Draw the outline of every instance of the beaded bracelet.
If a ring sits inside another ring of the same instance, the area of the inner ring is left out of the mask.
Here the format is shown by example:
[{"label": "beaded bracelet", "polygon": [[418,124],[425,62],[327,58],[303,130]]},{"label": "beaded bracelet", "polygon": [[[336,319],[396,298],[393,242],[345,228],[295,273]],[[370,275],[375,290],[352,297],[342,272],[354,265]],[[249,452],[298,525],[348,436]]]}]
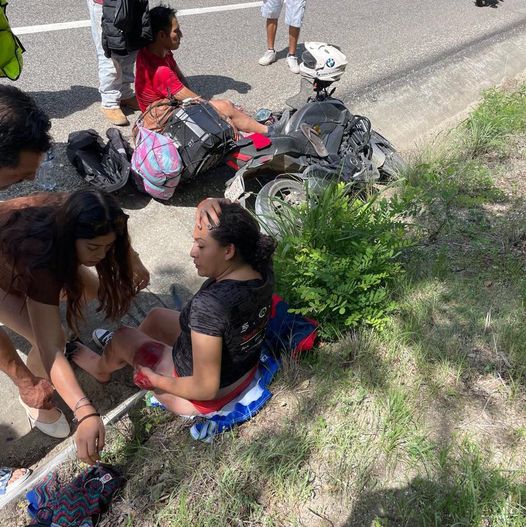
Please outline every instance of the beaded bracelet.
[{"label": "beaded bracelet", "polygon": [[83,417],[79,420],[77,422],[77,427],[85,420],[88,418],[95,416],[100,417],[100,413],[96,412],[89,414]]}]

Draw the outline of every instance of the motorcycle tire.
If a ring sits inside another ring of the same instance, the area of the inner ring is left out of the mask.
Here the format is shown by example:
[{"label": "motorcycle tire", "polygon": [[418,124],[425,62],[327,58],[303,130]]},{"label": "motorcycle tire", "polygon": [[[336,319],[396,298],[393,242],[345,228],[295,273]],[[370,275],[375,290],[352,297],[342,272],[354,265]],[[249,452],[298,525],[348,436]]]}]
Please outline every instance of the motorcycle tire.
[{"label": "motorcycle tire", "polygon": [[268,183],[261,188],[256,197],[255,204],[255,213],[264,232],[278,238],[280,233],[279,222],[276,217],[280,215],[280,210],[288,205],[296,206],[306,202],[307,198],[307,193],[304,181],[300,179],[282,178],[278,178]]},{"label": "motorcycle tire", "polygon": [[385,154],[385,160],[382,166],[378,168],[380,175],[380,182],[386,182],[391,181],[399,177],[401,171],[405,168],[406,164],[402,157],[400,155],[394,148],[389,141],[385,139],[382,135],[375,131],[371,131],[371,142],[374,142],[379,149]]}]

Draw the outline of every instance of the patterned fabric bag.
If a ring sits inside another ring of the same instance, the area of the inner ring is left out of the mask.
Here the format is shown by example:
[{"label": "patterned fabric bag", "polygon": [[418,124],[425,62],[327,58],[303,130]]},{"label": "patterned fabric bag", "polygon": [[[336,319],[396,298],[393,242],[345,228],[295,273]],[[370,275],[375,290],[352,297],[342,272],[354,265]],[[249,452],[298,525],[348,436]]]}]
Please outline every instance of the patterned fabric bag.
[{"label": "patterned fabric bag", "polygon": [[182,161],[175,143],[168,137],[139,125],[136,140],[136,147],[132,157],[132,169],[135,174],[134,178],[139,190],[143,191],[158,199],[167,200],[171,198],[180,180],[180,176],[183,168]]},{"label": "patterned fabric bag", "polygon": [[26,497],[29,503],[28,512],[34,520],[31,526],[84,527],[91,527],[97,524],[99,515],[107,509],[116,492],[123,486],[125,478],[109,465],[98,463],[82,472],[67,484],[61,485],[57,473],[52,473],[45,480],[32,490],[27,493]]}]

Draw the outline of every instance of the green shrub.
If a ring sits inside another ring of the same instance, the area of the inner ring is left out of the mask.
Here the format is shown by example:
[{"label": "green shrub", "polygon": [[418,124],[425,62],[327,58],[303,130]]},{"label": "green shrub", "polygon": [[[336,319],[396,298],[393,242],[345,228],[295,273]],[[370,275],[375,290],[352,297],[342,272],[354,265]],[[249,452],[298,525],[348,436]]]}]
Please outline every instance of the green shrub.
[{"label": "green shrub", "polygon": [[343,331],[364,324],[378,328],[382,327],[395,305],[390,296],[389,286],[403,271],[398,259],[402,247],[407,244],[403,223],[397,219],[397,213],[387,201],[376,198],[360,199],[346,194],[342,184],[332,184],[318,195],[309,195],[306,204],[296,207],[282,207],[283,213],[278,220],[281,236],[274,260],[278,293],[282,295],[293,308],[293,312],[317,319],[321,325],[321,334],[326,338],[337,338]]}]

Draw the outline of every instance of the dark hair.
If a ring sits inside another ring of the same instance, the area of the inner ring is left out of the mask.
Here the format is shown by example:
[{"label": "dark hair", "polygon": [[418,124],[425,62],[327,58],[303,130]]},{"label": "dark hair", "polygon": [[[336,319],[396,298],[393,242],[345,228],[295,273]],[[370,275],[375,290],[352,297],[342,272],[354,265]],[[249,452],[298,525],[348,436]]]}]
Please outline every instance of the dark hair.
[{"label": "dark hair", "polygon": [[49,134],[51,123],[49,118],[36,104],[32,98],[14,86],[0,85],[0,167],[14,167],[18,165],[21,151],[27,150],[37,152],[46,152],[51,147],[51,138]]},{"label": "dark hair", "polygon": [[149,13],[153,40],[155,40],[159,31],[163,30],[169,32],[171,28],[172,21],[176,16],[177,11],[173,8],[164,5],[160,5],[150,10]]},{"label": "dark hair", "polygon": [[240,205],[236,203],[221,205],[220,224],[211,230],[211,235],[220,245],[225,246],[231,243],[234,245],[239,256],[247,263],[259,272],[264,274],[270,264],[276,245],[275,240],[269,236],[261,233],[260,227],[256,219],[245,209]]},{"label": "dark hair", "polygon": [[[77,329],[79,321],[83,319],[81,309],[83,289],[78,277],[78,260],[75,245],[77,239],[91,239],[114,232],[117,238],[104,258],[96,267],[100,282],[98,293],[100,304],[98,311],[103,311],[107,317],[114,319],[122,317],[128,310],[133,297],[137,292],[133,282],[133,273],[130,257],[130,243],[127,226],[127,215],[122,211],[114,197],[95,189],[87,189],[73,192],[61,204],[27,208],[15,211],[0,229],[0,250],[9,256],[13,264],[13,282],[20,280],[21,285],[30,283],[32,273],[37,269],[51,269],[63,283],[63,288],[67,296],[67,311],[66,316],[69,327]],[[17,228],[8,228],[16,222]]]}]

